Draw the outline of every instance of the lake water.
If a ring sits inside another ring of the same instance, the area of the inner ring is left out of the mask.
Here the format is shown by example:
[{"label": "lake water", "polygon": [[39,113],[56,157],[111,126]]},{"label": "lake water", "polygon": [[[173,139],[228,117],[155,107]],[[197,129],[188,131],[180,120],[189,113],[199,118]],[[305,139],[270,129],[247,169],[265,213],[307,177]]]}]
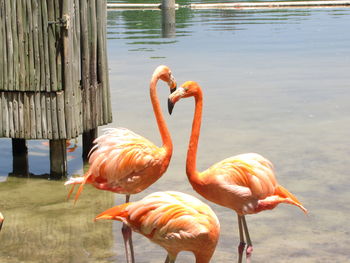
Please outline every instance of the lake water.
[{"label": "lake water", "polygon": [[[191,79],[199,82],[204,92],[204,111],[198,158],[198,170],[203,170],[218,161],[233,155],[246,152],[258,152],[274,162],[278,181],[296,195],[310,213],[306,216],[296,207],[281,205],[275,209],[247,217],[254,248],[253,262],[350,262],[349,238],[350,196],[349,186],[350,126],[350,8],[340,8],[251,10],[193,10],[182,8],[176,11],[176,30],[169,33],[174,37],[164,38],[161,12],[157,10],[108,11],[108,44],[111,94],[114,120],[110,127],[126,127],[146,137],[158,145],[161,143],[149,98],[148,84],[153,71],[159,63],[170,66],[179,84]],[[123,203],[124,197],[87,186],[76,205],[65,201],[67,190],[63,185],[65,180],[57,181],[34,178],[23,178],[8,176],[12,171],[11,140],[0,138],[0,211],[7,217],[0,238],[0,262],[125,262],[119,222],[93,222],[94,216],[117,203]],[[185,175],[185,160],[194,106],[192,98],[177,104],[171,117],[166,116],[173,138],[174,152],[168,172],[157,182],[145,191],[131,198],[137,200],[154,191],[177,190],[199,197],[192,189]],[[220,219],[222,232],[212,262],[237,262],[238,232],[236,216],[234,212],[208,202]],[[134,234],[135,256],[137,262],[163,263],[166,255],[164,250],[138,234]],[[35,175],[49,173],[48,148],[45,141],[29,141],[29,171]],[[68,154],[69,175],[83,175],[83,163],[81,159],[81,137],[76,150]],[[158,90],[165,114],[168,89],[161,83]],[[194,262],[191,253],[181,253],[177,262]]]}]

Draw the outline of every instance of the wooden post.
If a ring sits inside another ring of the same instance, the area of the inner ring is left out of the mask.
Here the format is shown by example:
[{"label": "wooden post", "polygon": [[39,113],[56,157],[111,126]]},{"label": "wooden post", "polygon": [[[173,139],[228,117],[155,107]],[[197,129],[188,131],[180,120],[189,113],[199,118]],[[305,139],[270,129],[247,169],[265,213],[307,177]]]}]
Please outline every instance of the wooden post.
[{"label": "wooden post", "polygon": [[175,37],[176,33],[176,29],[175,22],[176,24],[175,13],[175,8],[165,8],[161,10],[162,14],[162,37],[165,38],[171,38]]},{"label": "wooden post", "polygon": [[13,163],[13,169],[12,174],[17,176],[19,175],[24,176],[28,176],[29,172],[28,165],[28,151],[25,139],[12,139],[12,143]]},{"label": "wooden post", "polygon": [[61,139],[57,140],[50,140],[50,177],[53,178],[61,178],[62,176],[66,176],[67,170],[67,163],[66,144],[66,140],[64,139]]},{"label": "wooden post", "polygon": [[96,128],[95,128],[83,133],[83,146],[82,157],[85,162],[88,158],[88,155],[90,151],[94,144],[93,143],[94,141],[97,137],[98,133],[98,129]]},{"label": "wooden post", "polygon": [[161,9],[164,9],[175,8],[175,0],[162,0]]}]

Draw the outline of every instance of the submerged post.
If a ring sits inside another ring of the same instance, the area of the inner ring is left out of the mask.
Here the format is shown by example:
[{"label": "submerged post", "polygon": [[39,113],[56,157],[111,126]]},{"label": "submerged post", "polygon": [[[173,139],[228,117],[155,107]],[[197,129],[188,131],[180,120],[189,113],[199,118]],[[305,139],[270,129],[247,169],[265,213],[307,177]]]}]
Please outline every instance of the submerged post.
[{"label": "submerged post", "polygon": [[175,12],[175,8],[165,8],[161,10],[162,14],[162,37],[167,38],[172,38],[176,36],[176,25]]}]

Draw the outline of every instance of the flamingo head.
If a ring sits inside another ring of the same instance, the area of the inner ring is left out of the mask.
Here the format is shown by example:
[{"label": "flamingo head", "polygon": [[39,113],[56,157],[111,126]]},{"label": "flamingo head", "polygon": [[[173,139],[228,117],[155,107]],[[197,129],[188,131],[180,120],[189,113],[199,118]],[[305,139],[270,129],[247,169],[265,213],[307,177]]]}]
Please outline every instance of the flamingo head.
[{"label": "flamingo head", "polygon": [[175,79],[169,67],[164,65],[161,65],[157,67],[153,74],[153,77],[158,78],[167,83],[170,89],[171,94],[172,93],[176,90],[177,84]]},{"label": "flamingo head", "polygon": [[172,93],[170,95],[168,98],[168,108],[169,114],[171,114],[173,110],[174,106],[176,102],[183,98],[186,98],[194,96],[196,99],[198,95],[201,94],[201,89],[197,82],[192,81],[188,81],[186,82],[178,88]]}]

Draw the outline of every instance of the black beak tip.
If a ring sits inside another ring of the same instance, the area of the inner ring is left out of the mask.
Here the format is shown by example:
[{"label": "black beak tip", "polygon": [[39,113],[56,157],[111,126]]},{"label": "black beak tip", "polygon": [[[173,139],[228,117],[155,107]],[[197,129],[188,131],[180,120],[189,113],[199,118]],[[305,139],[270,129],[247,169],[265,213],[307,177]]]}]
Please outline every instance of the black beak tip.
[{"label": "black beak tip", "polygon": [[174,105],[170,99],[168,99],[168,111],[171,116],[174,106]]},{"label": "black beak tip", "polygon": [[170,94],[171,94],[175,91],[176,91],[177,88],[175,88],[177,87],[173,88],[170,90]]}]

